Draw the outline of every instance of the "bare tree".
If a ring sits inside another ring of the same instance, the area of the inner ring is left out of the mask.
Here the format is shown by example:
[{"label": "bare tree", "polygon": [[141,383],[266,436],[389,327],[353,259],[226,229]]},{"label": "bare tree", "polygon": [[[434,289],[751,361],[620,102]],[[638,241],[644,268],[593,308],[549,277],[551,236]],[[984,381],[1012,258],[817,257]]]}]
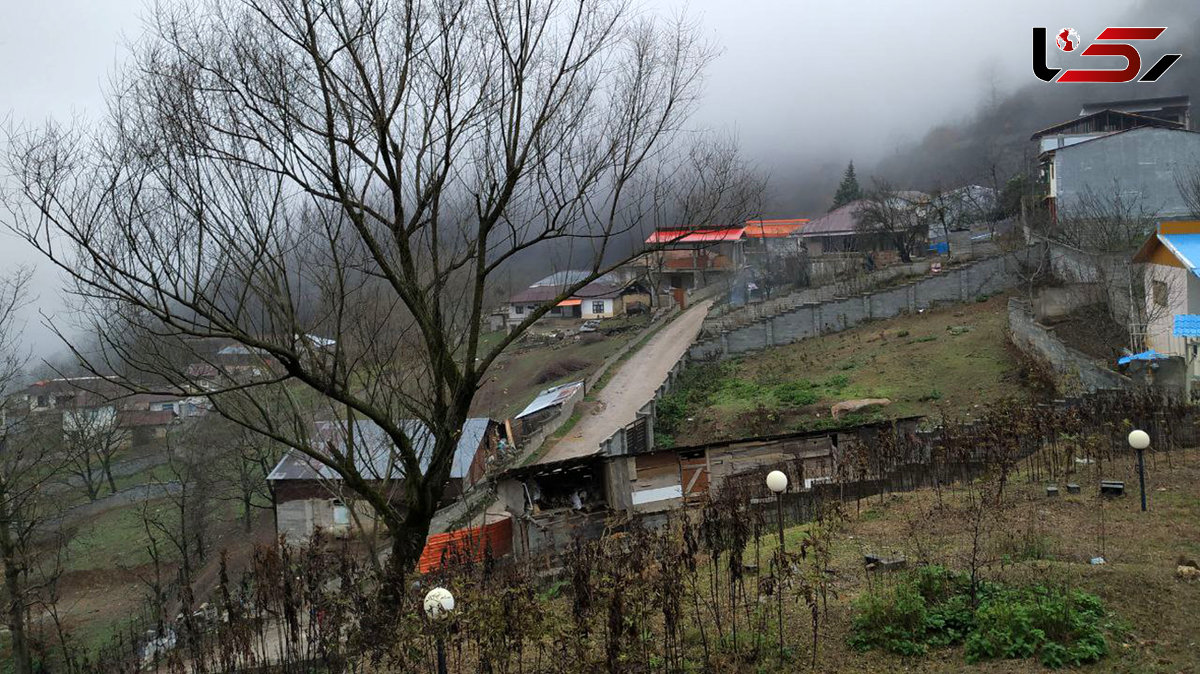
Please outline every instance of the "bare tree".
[{"label": "bare tree", "polygon": [[[391,535],[393,569],[407,569],[417,560],[448,476],[457,439],[485,374],[502,350],[561,300],[624,261],[651,226],[665,222],[715,224],[742,222],[762,187],[728,143],[711,143],[686,130],[712,51],[684,21],[665,26],[617,0],[437,0],[421,3],[362,0],[210,0],[197,7],[157,4],[144,39],[116,84],[105,129],[92,137],[54,127],[38,132],[12,132],[5,162],[16,188],[6,195],[7,224],[68,274],[102,344],[93,353],[75,352],[94,371],[127,371],[130,390],[207,395],[218,412],[326,466],[375,511]],[[479,339],[488,287],[518,255],[547,250],[590,272],[535,311],[494,347],[482,348]],[[391,438],[401,479],[376,479],[353,456],[312,440],[312,419],[346,419],[349,414],[377,425]],[[239,344],[258,365],[233,367],[203,348],[207,337]],[[435,442],[418,448],[404,431],[406,418],[425,424]]]},{"label": "bare tree", "polygon": [[1147,282],[1144,265],[1131,265],[1128,260],[1155,227],[1156,212],[1145,203],[1139,193],[1125,191],[1119,182],[1114,182],[1111,189],[1103,192],[1088,189],[1067,203],[1059,204],[1055,221],[1047,224],[1045,237],[1049,239],[1055,274],[1069,281],[1095,284],[1099,289],[1103,305],[1112,319],[1129,330],[1132,347],[1140,348],[1146,325],[1163,318],[1170,309],[1169,305],[1146,301]]},{"label": "bare tree", "polygon": [[871,237],[882,237],[896,250],[903,262],[911,262],[913,253],[927,238],[931,221],[931,213],[928,207],[928,194],[897,190],[888,181],[876,179],[872,190],[867,193],[854,213],[858,233]]},{"label": "bare tree", "polygon": [[69,459],[64,474],[79,483],[91,501],[97,500],[103,487],[106,482],[111,494],[117,491],[112,469],[114,459],[127,444],[129,439],[127,431],[120,424],[116,408],[110,404],[101,406],[64,410],[62,414],[62,439],[65,455]]},{"label": "bare tree", "polygon": [[34,671],[29,632],[30,607],[47,600],[38,594],[50,578],[57,578],[57,570],[44,578],[40,573],[52,567],[41,564],[39,543],[46,539],[54,521],[56,500],[46,490],[46,477],[61,468],[64,458],[60,452],[47,451],[40,429],[30,424],[25,411],[11,397],[22,376],[28,357],[20,346],[19,312],[27,300],[30,270],[21,269],[0,279],[0,402],[3,406],[0,410],[0,564],[4,571],[3,589],[0,593],[11,644],[13,671],[17,674],[29,674]]}]

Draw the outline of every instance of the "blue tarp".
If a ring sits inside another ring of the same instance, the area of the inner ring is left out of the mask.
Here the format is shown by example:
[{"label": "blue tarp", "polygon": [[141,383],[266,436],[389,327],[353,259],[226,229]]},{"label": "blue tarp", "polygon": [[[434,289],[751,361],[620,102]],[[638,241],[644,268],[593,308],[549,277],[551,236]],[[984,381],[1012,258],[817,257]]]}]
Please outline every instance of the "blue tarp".
[{"label": "blue tarp", "polygon": [[1200,315],[1190,315],[1182,314],[1174,316],[1174,329],[1173,334],[1177,337],[1200,337]]},{"label": "blue tarp", "polygon": [[1152,349],[1147,351],[1119,358],[1117,362],[1120,365],[1124,365],[1136,360],[1149,361],[1168,358],[1169,356],[1157,352]]},{"label": "blue tarp", "polygon": [[937,242],[929,244],[929,251],[941,255],[945,255],[949,253],[949,247],[948,242]]}]

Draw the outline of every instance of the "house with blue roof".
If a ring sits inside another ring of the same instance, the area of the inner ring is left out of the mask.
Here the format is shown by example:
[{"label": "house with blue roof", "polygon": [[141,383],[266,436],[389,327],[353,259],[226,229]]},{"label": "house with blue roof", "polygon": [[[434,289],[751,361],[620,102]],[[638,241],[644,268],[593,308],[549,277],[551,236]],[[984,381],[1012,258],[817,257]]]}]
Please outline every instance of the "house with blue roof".
[{"label": "house with blue roof", "polygon": [[1197,376],[1194,354],[1189,353],[1189,342],[1200,345],[1200,297],[1200,221],[1162,221],[1133,257],[1132,262],[1145,265],[1144,282],[1144,312],[1146,323],[1146,347],[1166,356],[1181,356],[1188,359],[1189,374],[1193,377]]}]

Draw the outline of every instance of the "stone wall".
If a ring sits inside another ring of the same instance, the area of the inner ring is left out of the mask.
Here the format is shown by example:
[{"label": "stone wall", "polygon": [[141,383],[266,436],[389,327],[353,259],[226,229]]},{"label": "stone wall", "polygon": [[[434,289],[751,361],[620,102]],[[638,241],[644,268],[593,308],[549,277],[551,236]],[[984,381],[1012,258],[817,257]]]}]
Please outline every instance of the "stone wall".
[{"label": "stone wall", "polygon": [[953,268],[884,290],[800,305],[791,310],[739,327],[723,331],[715,336],[697,343],[688,351],[691,360],[714,360],[794,342],[807,338],[840,331],[874,320],[889,318],[905,313],[930,308],[937,304],[970,301],[981,295],[990,295],[1016,286],[1021,281],[1017,273],[1019,262],[1016,256],[1005,255],[985,259]]},{"label": "stone wall", "polygon": [[1010,336],[1013,343],[1026,354],[1047,364],[1054,370],[1059,391],[1065,393],[1091,392],[1102,389],[1117,389],[1130,387],[1134,384],[1129,378],[1096,363],[1086,355],[1066,345],[1048,328],[1036,322],[1027,301],[1013,297],[1009,300],[1008,313]]}]

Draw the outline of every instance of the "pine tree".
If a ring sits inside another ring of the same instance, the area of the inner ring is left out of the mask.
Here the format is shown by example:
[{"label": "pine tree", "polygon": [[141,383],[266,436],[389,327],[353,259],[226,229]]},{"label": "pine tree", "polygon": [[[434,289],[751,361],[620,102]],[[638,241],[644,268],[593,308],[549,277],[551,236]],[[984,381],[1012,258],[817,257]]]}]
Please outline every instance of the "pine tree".
[{"label": "pine tree", "polygon": [[851,161],[844,173],[843,178],[835,194],[833,204],[829,210],[831,211],[852,202],[862,198],[862,193],[855,172],[853,162]]}]

